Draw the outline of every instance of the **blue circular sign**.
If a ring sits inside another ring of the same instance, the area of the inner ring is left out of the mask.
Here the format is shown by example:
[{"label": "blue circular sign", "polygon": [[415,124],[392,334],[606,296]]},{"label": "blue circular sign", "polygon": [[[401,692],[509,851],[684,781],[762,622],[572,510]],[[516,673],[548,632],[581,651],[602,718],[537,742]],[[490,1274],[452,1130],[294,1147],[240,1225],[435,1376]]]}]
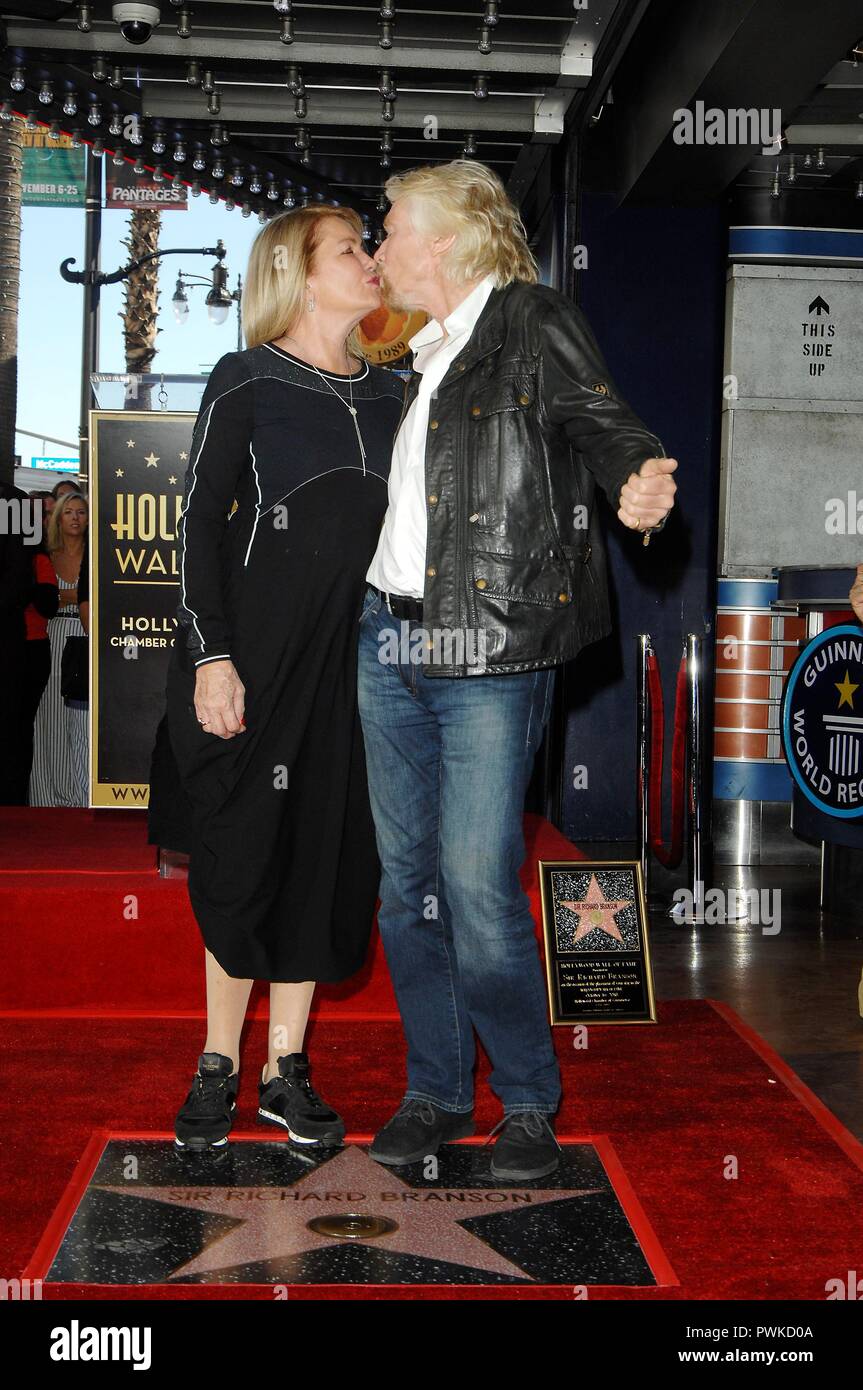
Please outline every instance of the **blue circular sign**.
[{"label": "blue circular sign", "polygon": [[863,816],[863,626],[844,624],[827,628],[804,647],[787,677],[782,697],[781,728],[783,748],[790,772],[800,788],[813,805],[831,816],[849,819]]}]

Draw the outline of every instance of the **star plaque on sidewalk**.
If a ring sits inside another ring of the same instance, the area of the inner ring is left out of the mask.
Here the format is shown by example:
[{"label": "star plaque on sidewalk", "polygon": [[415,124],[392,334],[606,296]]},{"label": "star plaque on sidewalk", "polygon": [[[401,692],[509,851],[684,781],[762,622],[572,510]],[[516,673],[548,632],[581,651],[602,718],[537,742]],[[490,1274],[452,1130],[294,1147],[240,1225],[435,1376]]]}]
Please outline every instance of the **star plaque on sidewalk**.
[{"label": "star plaque on sidewalk", "polygon": [[541,1284],[654,1286],[656,1281],[595,1146],[589,1142],[563,1144],[560,1168],[549,1177],[522,1184],[496,1182],[489,1173],[490,1146],[469,1143],[443,1146],[434,1165],[416,1163],[396,1169],[374,1162],[360,1144],[311,1153],[283,1141],[233,1141],[219,1157],[178,1155],[169,1140],[108,1140],[48,1271],[45,1282],[112,1284],[455,1284],[460,1285]]}]

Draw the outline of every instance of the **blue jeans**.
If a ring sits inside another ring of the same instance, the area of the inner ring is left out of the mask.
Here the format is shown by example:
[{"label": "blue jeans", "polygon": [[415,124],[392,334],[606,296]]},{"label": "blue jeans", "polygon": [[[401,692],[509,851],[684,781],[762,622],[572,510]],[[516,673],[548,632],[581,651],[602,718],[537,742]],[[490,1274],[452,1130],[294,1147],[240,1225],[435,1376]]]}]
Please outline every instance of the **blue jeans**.
[{"label": "blue jeans", "polygon": [[[369,789],[382,870],[378,924],[406,1035],[409,1098],[425,1099],[450,1112],[470,1111],[473,1105],[474,1027],[492,1064],[490,1082],[506,1113],[533,1110],[553,1114],[560,1101],[560,1075],[548,1021],[546,988],[528,899],[518,882],[524,857],[523,816],[526,789],[551,706],[554,669],[461,677],[425,676],[422,664],[409,656],[420,648],[422,623],[396,619],[369,586],[359,629],[358,697],[366,754]],[[385,635],[398,648],[379,660]]]}]

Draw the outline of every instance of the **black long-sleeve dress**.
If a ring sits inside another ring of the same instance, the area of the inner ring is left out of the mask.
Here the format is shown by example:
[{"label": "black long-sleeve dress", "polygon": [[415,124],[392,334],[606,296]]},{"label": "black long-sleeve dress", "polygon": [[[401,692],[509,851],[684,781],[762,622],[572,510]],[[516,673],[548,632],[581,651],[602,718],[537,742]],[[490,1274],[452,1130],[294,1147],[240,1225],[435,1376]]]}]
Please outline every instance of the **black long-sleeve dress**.
[{"label": "black long-sleeve dress", "polygon": [[[380,877],[356,697],[357,643],[365,580],[385,512],[392,447],[404,393],[399,377],[366,363],[352,377],[326,372],[327,383],[306,363],[270,343],[221,357],[208,380],[193,433],[179,533],[180,598],[166,690],[166,712],[158,731],[150,772],[149,842],[189,853],[189,897],[206,945],[229,976],[275,981],[338,981],[356,972],[364,961]],[[245,687],[245,732],[224,740],[199,725],[194,704],[197,665],[229,656]],[[366,454],[363,462],[349,405],[351,390]]]}]

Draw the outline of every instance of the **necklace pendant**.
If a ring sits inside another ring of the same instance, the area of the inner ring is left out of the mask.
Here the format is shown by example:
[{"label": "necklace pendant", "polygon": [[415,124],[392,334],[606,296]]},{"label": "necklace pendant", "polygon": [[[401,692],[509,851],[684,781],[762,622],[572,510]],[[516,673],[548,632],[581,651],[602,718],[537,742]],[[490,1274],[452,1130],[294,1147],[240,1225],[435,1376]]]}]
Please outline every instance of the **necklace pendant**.
[{"label": "necklace pendant", "polygon": [[351,414],[355,417],[357,414],[357,410],[355,407],[349,406],[348,408]]}]

